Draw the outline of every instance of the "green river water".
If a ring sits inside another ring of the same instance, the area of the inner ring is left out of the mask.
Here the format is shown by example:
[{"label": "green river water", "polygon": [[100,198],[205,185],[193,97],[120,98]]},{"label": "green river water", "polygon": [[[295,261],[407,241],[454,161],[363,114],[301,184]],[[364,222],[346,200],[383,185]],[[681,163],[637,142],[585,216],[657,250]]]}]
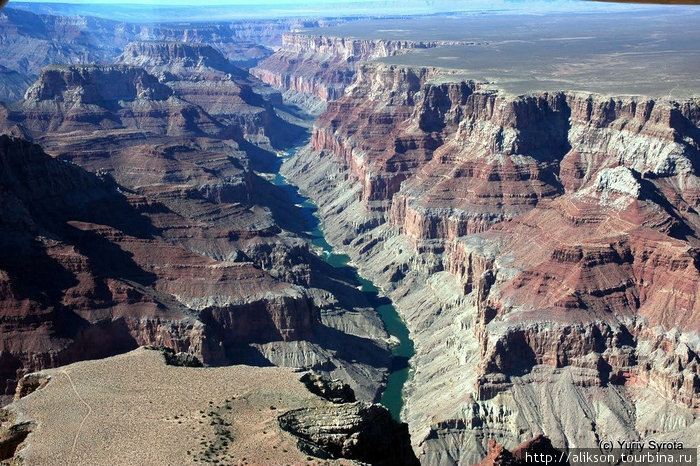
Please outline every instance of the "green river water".
[{"label": "green river water", "polygon": [[[337,254],[333,252],[333,248],[325,239],[321,223],[316,215],[317,206],[299,193],[297,188],[281,175],[277,173],[272,181],[275,185],[283,188],[288,194],[293,203],[302,206],[304,219],[308,227],[307,233],[312,244],[322,250],[323,259],[335,268],[342,269],[360,284],[363,291],[383,321],[389,334],[396,337],[400,343],[392,348],[393,360],[385,390],[382,395],[380,403],[385,406],[396,420],[400,420],[400,412],[403,405],[402,390],[409,376],[409,359],[414,355],[414,345],[410,339],[408,330],[392,304],[386,304],[387,298],[379,299],[379,289],[370,281],[358,275],[357,270],[349,265],[350,257],[344,254]],[[281,159],[293,157],[296,152],[296,147],[287,152]]]}]

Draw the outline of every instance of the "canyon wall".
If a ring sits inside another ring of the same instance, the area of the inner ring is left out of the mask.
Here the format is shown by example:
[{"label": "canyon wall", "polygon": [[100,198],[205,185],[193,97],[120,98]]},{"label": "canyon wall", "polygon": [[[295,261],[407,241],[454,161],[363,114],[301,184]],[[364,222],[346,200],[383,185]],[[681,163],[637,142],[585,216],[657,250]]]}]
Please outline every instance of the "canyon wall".
[{"label": "canyon wall", "polygon": [[120,193],[113,181],[86,172],[74,165],[51,158],[37,146],[21,140],[1,136],[0,164],[3,168],[0,184],[3,193],[2,276],[2,360],[3,394],[12,393],[17,375],[78,360],[106,356],[147,344],[162,344],[179,351],[188,351],[208,364],[219,364],[229,359],[224,352],[226,346],[264,341],[309,339],[320,320],[319,310],[301,287],[277,281],[249,262],[219,262],[203,257],[158,237],[149,215],[163,209],[138,196]]},{"label": "canyon wall", "polygon": [[251,74],[268,84],[292,93],[312,96],[325,102],[337,99],[343,95],[345,88],[353,82],[356,68],[359,62],[405,53],[410,50],[431,48],[456,42],[437,41],[379,40],[346,38],[298,33],[288,33],[283,35],[282,48],[250,70]]},{"label": "canyon wall", "polygon": [[[20,102],[1,107],[0,128],[13,136],[2,136],[2,237],[0,317],[4,337],[0,340],[0,377],[4,396],[11,396],[19,379],[29,371],[120,353],[150,343],[193,354],[208,366],[237,363],[314,368],[348,381],[361,399],[372,401],[378,396],[391,357],[382,323],[353,283],[325,266],[300,235],[308,227],[285,193],[259,174],[275,164],[274,146],[299,133],[299,128],[277,117],[273,109],[274,92],[257,92],[247,76],[209,46],[151,42],[131,44],[122,60],[133,64],[47,66]],[[158,68],[172,60],[172,69]]]},{"label": "canyon wall", "polygon": [[515,97],[476,82],[453,82],[438,70],[368,63],[358,66],[354,83],[318,118],[309,147],[283,169],[318,203],[330,241],[352,256],[363,274],[382,286],[406,321],[416,346],[402,419],[408,421],[420,459],[430,464],[469,464],[485,456],[492,435],[510,449],[540,433],[546,433],[556,447],[594,446],[604,438],[645,438],[648,434],[671,439],[697,437],[700,384],[697,295],[700,284],[697,159],[700,154],[699,101],[671,102],[639,97],[613,97],[575,92],[538,93]]}]

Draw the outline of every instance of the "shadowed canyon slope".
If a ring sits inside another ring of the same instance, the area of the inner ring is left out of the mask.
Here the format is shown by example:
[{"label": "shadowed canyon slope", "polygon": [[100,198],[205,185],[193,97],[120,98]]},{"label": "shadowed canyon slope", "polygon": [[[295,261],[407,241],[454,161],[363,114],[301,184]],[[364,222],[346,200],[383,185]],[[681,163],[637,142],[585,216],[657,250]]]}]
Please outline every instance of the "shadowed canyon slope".
[{"label": "shadowed canyon slope", "polygon": [[[475,81],[455,81],[454,71],[376,63],[357,64],[355,78],[342,97],[331,102],[315,124],[312,139],[305,152],[282,169],[318,202],[331,242],[351,255],[363,274],[382,284],[404,317],[417,347],[404,413],[422,461],[429,464],[474,463],[486,453],[488,436],[500,435],[510,449],[542,432],[557,446],[595,446],[597,438],[644,438],[651,432],[661,438],[676,439],[679,435],[691,444],[697,438],[700,379],[698,337],[700,272],[697,162],[700,155],[700,101],[696,98],[672,102],[650,97],[615,97],[579,92],[540,92],[516,97]],[[670,414],[658,418],[658,409]]]},{"label": "shadowed canyon slope", "polygon": [[[6,107],[5,131],[33,140],[44,148],[14,137],[3,138],[3,190],[8,198],[4,215],[13,216],[3,246],[4,293],[3,392],[11,395],[17,378],[28,371],[121,352],[145,344],[161,344],[194,354],[206,364],[246,363],[317,368],[348,380],[363,400],[376,398],[390,358],[382,324],[354,283],[320,260],[300,235],[305,226],[285,193],[257,173],[274,167],[273,145],[284,144],[302,134],[302,129],[279,118],[273,107],[280,94],[252,81],[209,46],[157,42],[131,44],[120,60],[141,65],[63,65],[46,67],[21,101]],[[157,67],[169,60],[174,63],[165,80],[146,72],[167,73]],[[31,280],[37,269],[47,276]]]}]

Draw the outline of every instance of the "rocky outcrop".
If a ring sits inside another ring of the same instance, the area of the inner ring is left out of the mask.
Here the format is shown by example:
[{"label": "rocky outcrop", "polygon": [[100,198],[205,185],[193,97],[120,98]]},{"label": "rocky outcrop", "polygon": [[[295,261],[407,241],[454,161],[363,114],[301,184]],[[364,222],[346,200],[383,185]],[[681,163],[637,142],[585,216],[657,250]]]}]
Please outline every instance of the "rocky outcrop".
[{"label": "rocky outcrop", "polygon": [[347,458],[378,465],[415,465],[419,464],[411,448],[407,425],[395,423],[387,409],[380,405],[363,402],[356,402],[334,405],[295,409],[282,414],[278,419],[281,428],[299,437],[298,447],[307,453],[322,458]]},{"label": "rocky outcrop", "polygon": [[18,381],[14,399],[16,401],[32,393],[45,387],[52,378],[48,375],[37,373],[30,374],[27,374]]},{"label": "rocky outcrop", "polygon": [[[352,256],[362,273],[383,286],[407,322],[416,350],[403,418],[408,421],[421,460],[433,464],[474,463],[486,453],[483,432],[500,432],[508,448],[545,431],[556,445],[595,445],[596,434],[642,436],[641,421],[653,423],[659,436],[670,435],[670,423],[647,419],[642,408],[656,396],[658,405],[673,406],[674,415],[693,431],[699,427],[694,413],[699,401],[696,291],[700,283],[700,272],[694,259],[700,225],[697,213],[698,101],[666,102],[637,97],[616,98],[571,92],[511,96],[475,82],[455,82],[437,70],[374,64],[359,65],[354,83],[318,118],[309,148],[285,167],[285,175],[298,181],[320,207],[330,241]],[[580,396],[606,405],[616,420],[603,419],[591,401],[573,408]],[[556,389],[562,403],[547,401],[547,391]],[[590,420],[591,429],[580,430],[581,418]],[[558,423],[548,417],[554,412],[563,420]]]},{"label": "rocky outcrop", "polygon": [[201,361],[195,356],[189,353],[181,352],[175,352],[172,348],[161,345],[147,345],[143,348],[160,352],[163,355],[165,363],[168,365],[182,367],[202,367],[203,365]]},{"label": "rocky outcrop", "polygon": [[[15,454],[21,447],[23,443],[34,427],[34,423],[27,421],[18,422],[16,414],[4,409],[0,409],[0,461],[4,462],[15,458]],[[9,464],[22,464],[13,462]]]},{"label": "rocky outcrop", "polygon": [[311,372],[306,372],[300,379],[311,392],[325,399],[334,403],[350,403],[356,401],[354,392],[350,386],[337,379],[330,380],[322,375]]}]

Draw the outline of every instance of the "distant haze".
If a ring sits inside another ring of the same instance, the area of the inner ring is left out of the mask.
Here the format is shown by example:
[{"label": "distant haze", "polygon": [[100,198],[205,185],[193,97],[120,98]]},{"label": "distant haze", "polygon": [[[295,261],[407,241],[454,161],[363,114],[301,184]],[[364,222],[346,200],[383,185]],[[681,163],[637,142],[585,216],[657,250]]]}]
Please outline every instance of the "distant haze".
[{"label": "distant haze", "polygon": [[9,6],[39,13],[66,15],[85,15],[134,22],[193,21],[227,20],[255,18],[369,16],[424,15],[449,12],[506,12],[523,11],[532,13],[558,11],[633,8],[624,4],[607,4],[576,0],[496,0],[492,1],[474,0],[345,0],[338,2],[315,0],[304,1],[294,0],[264,0],[260,1],[244,0],[145,0],[129,3],[122,0],[74,0],[66,2],[25,0],[21,1],[11,0]]}]

